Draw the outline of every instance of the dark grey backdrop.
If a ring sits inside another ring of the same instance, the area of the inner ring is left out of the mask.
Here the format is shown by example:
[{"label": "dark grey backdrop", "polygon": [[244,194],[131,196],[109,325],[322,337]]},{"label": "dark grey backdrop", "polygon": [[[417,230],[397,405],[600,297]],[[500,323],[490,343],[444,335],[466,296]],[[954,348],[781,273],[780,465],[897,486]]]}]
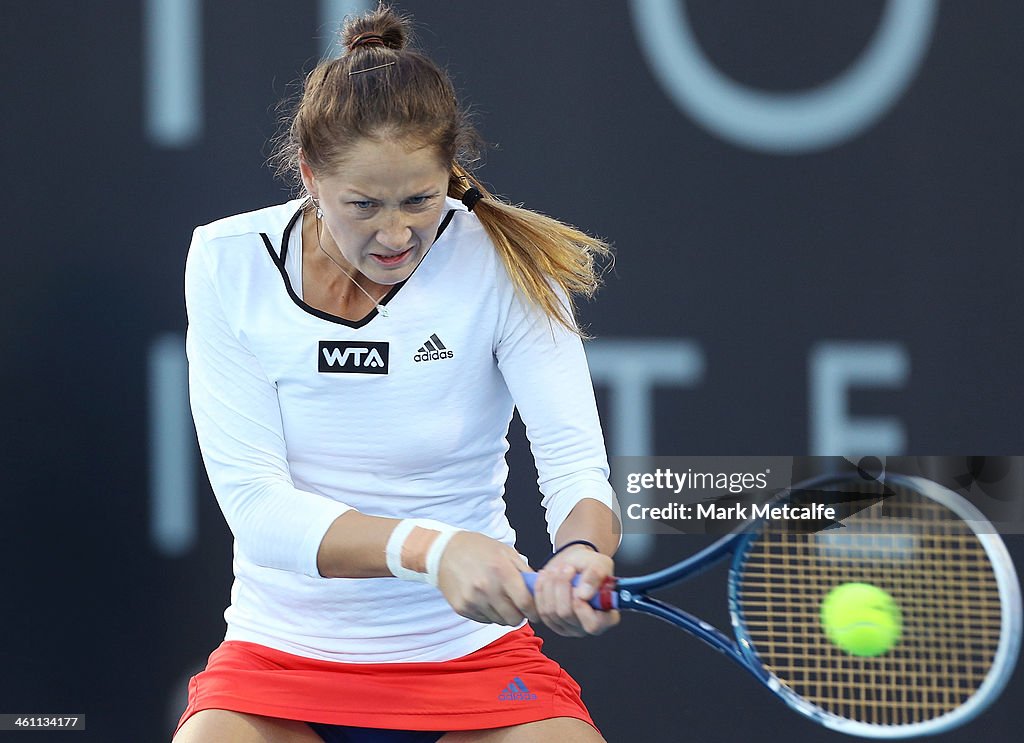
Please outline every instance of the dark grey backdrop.
[{"label": "dark grey backdrop", "polygon": [[[645,396],[650,410],[628,423],[611,412],[638,409],[602,382],[598,391],[609,441],[623,454],[823,454],[812,425],[822,406],[810,403],[815,355],[863,341],[902,362],[898,380],[854,389],[843,404],[855,419],[876,419],[898,439],[884,453],[1011,454],[1024,452],[1021,269],[1023,7],[1012,0],[941,1],[920,65],[875,123],[836,145],[804,153],[767,152],[727,141],[677,106],[645,60],[627,2],[487,2],[407,0],[402,6],[421,22],[420,42],[448,66],[493,148],[480,175],[503,195],[606,236],[618,246],[618,264],[598,302],[583,309],[611,368],[632,353],[620,341],[642,339],[648,353],[682,353],[693,365],[688,381],[659,383]],[[0,633],[0,713],[86,712],[92,741],[166,740],[181,706],[184,682],[221,638],[230,577],[230,537],[195,459],[194,446],[172,413],[180,390],[174,351],[184,328],[181,270],[192,226],[287,197],[263,164],[278,102],[319,55],[331,3],[196,2],[201,34],[200,125],[193,138],[171,147],[155,138],[147,115],[147,17],[158,1],[5,3],[0,28],[3,68],[7,277],[0,301],[5,437],[0,543],[7,568]],[[814,742],[839,739],[797,718],[712,652],[646,619],[628,616],[619,631],[586,642],[550,639],[549,650],[578,676],[598,721],[611,741],[764,738]],[[783,93],[827,84],[860,59],[889,5],[881,1],[679,1],[706,56],[724,75],[755,90]],[[525,552],[540,558],[546,549],[528,452],[516,428],[508,500]],[[1020,672],[1000,705],[947,740],[1002,739],[1023,722],[1017,702],[1024,688]],[[663,537],[622,563],[631,572],[665,562],[698,546],[692,539]],[[722,576],[707,576],[685,593],[696,613],[724,621]],[[185,475],[169,494],[150,484],[159,465]]]}]

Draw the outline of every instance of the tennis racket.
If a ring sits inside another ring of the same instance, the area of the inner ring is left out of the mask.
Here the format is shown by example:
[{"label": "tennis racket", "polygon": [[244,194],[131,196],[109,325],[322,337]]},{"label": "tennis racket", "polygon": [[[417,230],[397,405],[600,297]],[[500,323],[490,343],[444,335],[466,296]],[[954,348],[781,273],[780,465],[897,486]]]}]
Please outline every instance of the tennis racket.
[{"label": "tennis racket", "polygon": [[[855,475],[830,475],[797,485],[780,496],[780,502],[810,493],[819,501],[832,498],[843,526],[811,533],[790,523],[768,520],[748,523],[682,562],[652,574],[609,581],[591,602],[597,609],[622,609],[650,614],[687,631],[735,661],[795,710],[832,730],[865,737],[889,739],[940,733],[968,722],[995,700],[1012,675],[1021,643],[1022,620],[1020,587],[1010,556],[991,524],[972,504],[935,483],[918,477],[887,475],[882,480],[866,480]],[[848,582],[870,583],[890,593],[903,612],[902,636],[890,650],[876,657],[854,656],[830,642],[820,624],[820,604],[832,588]],[[733,638],[686,612],[649,595],[650,591],[679,583],[726,559],[731,559],[727,591]],[[531,588],[536,574],[523,574]]]}]

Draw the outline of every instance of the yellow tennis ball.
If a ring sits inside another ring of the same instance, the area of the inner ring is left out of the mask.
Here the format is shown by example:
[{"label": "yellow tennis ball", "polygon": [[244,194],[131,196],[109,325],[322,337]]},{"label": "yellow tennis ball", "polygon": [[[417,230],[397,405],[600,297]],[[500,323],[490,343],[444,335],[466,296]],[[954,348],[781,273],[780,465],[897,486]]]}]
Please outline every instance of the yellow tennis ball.
[{"label": "yellow tennis ball", "polygon": [[830,591],[821,605],[821,624],[828,638],[840,648],[853,655],[867,657],[878,656],[891,650],[901,636],[902,618],[898,605],[887,592],[871,584],[851,582],[839,585]]}]

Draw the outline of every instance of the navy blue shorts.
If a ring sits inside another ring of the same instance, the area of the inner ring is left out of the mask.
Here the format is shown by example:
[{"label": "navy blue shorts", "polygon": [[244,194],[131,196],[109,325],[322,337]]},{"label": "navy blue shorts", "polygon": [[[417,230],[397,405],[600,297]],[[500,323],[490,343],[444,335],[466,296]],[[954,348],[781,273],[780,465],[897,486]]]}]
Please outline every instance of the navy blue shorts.
[{"label": "navy blue shorts", "polygon": [[313,730],[327,743],[435,743],[445,734],[444,732],[392,730],[369,728],[361,728],[348,726],[317,723],[308,723]]}]

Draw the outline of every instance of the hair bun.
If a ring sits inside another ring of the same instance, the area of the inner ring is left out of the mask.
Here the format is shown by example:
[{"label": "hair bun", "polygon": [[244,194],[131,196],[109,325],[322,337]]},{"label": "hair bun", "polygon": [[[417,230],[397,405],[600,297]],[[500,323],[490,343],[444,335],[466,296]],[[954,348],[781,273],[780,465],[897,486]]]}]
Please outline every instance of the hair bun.
[{"label": "hair bun", "polygon": [[378,10],[347,20],[341,32],[341,38],[349,54],[360,48],[380,46],[395,50],[403,49],[408,45],[411,35],[411,22],[387,6],[381,5]]}]

